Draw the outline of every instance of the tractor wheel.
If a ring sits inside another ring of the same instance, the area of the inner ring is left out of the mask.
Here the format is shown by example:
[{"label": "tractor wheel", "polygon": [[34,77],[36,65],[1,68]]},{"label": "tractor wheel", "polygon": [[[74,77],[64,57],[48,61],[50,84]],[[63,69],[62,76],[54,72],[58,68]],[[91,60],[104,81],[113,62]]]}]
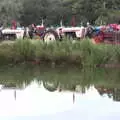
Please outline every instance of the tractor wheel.
[{"label": "tractor wheel", "polygon": [[9,40],[13,40],[13,41],[17,38],[16,35],[17,34],[12,34],[11,36],[10,34]]},{"label": "tractor wheel", "polygon": [[94,41],[96,44],[99,43],[103,43],[104,41],[104,33],[103,32],[99,32],[99,34],[93,37]]},{"label": "tractor wheel", "polygon": [[16,39],[16,35],[14,34],[4,34],[3,37],[4,40],[15,40]]},{"label": "tractor wheel", "polygon": [[56,32],[53,30],[49,30],[45,32],[44,35],[43,39],[45,43],[46,42],[47,43],[57,41],[55,40],[59,39],[57,32]]},{"label": "tractor wheel", "polygon": [[44,88],[50,92],[52,92],[56,91],[59,86],[59,82],[57,81],[43,81],[43,84]]}]

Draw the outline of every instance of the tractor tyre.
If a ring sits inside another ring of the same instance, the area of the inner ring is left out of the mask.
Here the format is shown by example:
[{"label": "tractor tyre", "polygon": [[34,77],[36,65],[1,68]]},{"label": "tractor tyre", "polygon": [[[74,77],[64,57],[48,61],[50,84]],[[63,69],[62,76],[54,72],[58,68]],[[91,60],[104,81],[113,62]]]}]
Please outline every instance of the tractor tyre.
[{"label": "tractor tyre", "polygon": [[44,34],[43,38],[44,42],[49,43],[49,42],[53,42],[59,39],[59,37],[57,33],[58,32],[54,32],[56,31],[49,29],[51,30],[46,31]]},{"label": "tractor tyre", "polygon": [[96,36],[95,34],[93,38],[94,40],[94,41],[96,44],[101,43],[105,42],[104,41],[104,33],[103,32],[99,32]]}]

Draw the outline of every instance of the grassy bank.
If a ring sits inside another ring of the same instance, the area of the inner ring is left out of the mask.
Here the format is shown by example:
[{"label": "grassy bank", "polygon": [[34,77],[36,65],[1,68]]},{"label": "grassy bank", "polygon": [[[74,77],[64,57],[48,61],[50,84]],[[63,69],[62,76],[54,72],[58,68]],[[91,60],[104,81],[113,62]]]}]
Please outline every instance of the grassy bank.
[{"label": "grassy bank", "polygon": [[80,42],[81,41],[78,41],[74,43],[68,40],[65,40],[61,42],[56,42],[47,44],[43,42],[39,41],[32,41],[27,39],[25,40],[18,40],[15,42],[10,44],[6,42],[7,43],[4,43],[0,44],[0,63],[1,65],[6,64],[12,64],[31,61],[36,61],[36,63],[45,63],[62,64],[66,64],[82,66],[93,66],[103,64],[109,64],[107,63],[114,64],[119,64],[120,62],[120,45],[106,45],[98,44],[100,45],[95,45],[87,39]]}]

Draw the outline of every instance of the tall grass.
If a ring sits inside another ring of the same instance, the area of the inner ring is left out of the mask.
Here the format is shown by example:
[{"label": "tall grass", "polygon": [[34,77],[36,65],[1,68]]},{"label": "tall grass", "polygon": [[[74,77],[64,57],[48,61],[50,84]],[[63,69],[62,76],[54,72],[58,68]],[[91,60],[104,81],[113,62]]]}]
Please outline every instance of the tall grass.
[{"label": "tall grass", "polygon": [[18,57],[23,60],[25,60],[34,59],[35,55],[35,46],[30,40],[26,39],[22,40],[17,40],[14,45],[14,49],[16,54],[16,57]]},{"label": "tall grass", "polygon": [[24,40],[16,40],[15,43],[11,44],[9,44],[5,43],[0,45],[0,64],[3,64],[6,60],[6,63],[13,63],[17,61],[23,62],[25,61],[32,60],[36,60],[46,62],[53,62],[57,64],[65,63],[72,64],[87,66],[93,66],[99,64],[103,64],[110,63],[114,64],[115,63],[120,63],[120,46],[118,45],[108,45],[102,44],[96,45],[92,43],[90,39],[86,39],[82,41],[77,41],[73,43],[72,41],[68,40],[64,40],[60,42],[59,41],[53,42],[48,44],[41,41],[38,41],[26,39]]}]

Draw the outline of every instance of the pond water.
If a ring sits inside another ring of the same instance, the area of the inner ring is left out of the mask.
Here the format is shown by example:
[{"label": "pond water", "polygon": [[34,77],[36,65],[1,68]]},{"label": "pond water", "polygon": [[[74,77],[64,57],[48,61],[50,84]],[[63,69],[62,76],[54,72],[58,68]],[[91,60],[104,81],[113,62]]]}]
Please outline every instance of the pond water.
[{"label": "pond water", "polygon": [[32,68],[24,67],[15,67],[13,68],[8,68],[0,69],[0,119],[3,120],[61,120],[91,120],[120,120],[120,71],[113,69],[92,69],[82,70],[74,68],[52,68],[30,67]]}]

